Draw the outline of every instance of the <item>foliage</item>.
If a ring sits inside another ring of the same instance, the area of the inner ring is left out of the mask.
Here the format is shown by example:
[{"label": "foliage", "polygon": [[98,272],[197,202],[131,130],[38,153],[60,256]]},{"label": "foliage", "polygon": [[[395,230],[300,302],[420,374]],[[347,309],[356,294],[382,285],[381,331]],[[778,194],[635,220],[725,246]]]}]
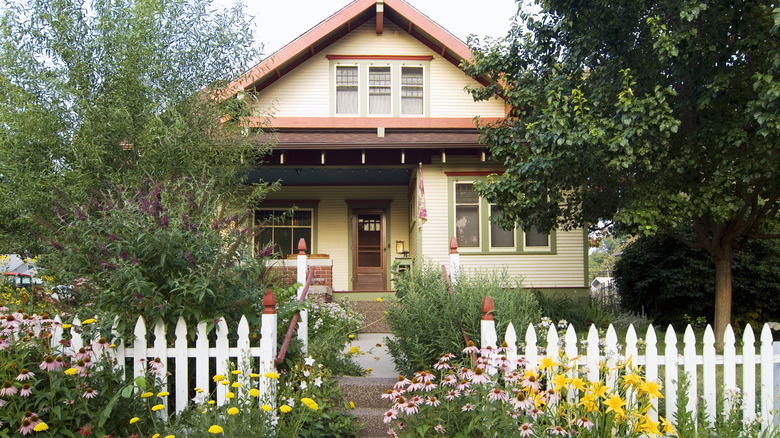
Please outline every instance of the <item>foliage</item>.
[{"label": "foliage", "polygon": [[139,314],[151,322],[161,318],[172,328],[180,316],[191,324],[224,316],[235,322],[244,314],[252,325],[258,324],[263,294],[269,285],[263,258],[267,253],[253,257],[252,237],[257,230],[250,210],[230,217],[211,183],[186,179],[168,182],[147,182],[139,188],[113,186],[97,194],[86,205],[75,205],[65,200],[57,204],[57,233],[52,241],[54,250],[40,259],[41,269],[61,283],[76,282],[76,305],[92,303],[88,308],[77,309],[87,318],[100,311],[119,318],[118,329],[122,334],[131,329]]},{"label": "foliage", "polygon": [[617,314],[610,309],[606,309],[591,299],[585,299],[575,302],[575,300],[566,294],[562,293],[555,294],[545,293],[541,291],[535,291],[534,295],[539,304],[543,315],[553,321],[565,321],[573,325],[575,329],[581,333],[586,333],[591,324],[600,329],[606,329],[613,321]]},{"label": "foliage", "polygon": [[403,278],[399,277],[396,286],[398,300],[388,306],[387,322],[394,337],[386,340],[387,349],[393,357],[397,370],[405,374],[410,374],[418,369],[423,369],[447,352],[461,349],[465,343],[462,330],[472,339],[479,339],[482,303],[486,295],[492,296],[495,309],[494,313],[498,330],[503,331],[511,321],[517,330],[525,329],[530,323],[538,321],[541,315],[538,304],[531,293],[525,292],[507,277],[480,272],[469,275],[461,274],[454,289],[454,294],[450,295],[447,282],[439,269],[429,267],[413,270]]},{"label": "foliage", "polygon": [[600,240],[598,247],[590,251],[588,257],[588,266],[589,274],[588,279],[590,283],[597,277],[607,277],[611,276],[613,266],[616,260],[615,254],[625,242],[625,239],[613,236],[608,236]]},{"label": "foliage", "polygon": [[0,244],[7,251],[37,253],[46,249],[47,230],[35,222],[36,216],[49,220],[54,216],[54,201],[64,196],[80,205],[109,180],[135,185],[149,177],[158,180],[183,176],[216,178],[218,192],[231,195],[232,201],[244,204],[253,200],[237,182],[265,150],[252,132],[232,121],[249,112],[249,96],[221,101],[213,91],[255,63],[259,57],[248,20],[240,6],[230,10],[219,9],[211,0],[51,0],[11,0],[4,2],[0,24],[0,191]]},{"label": "foliage", "polygon": [[56,347],[50,347],[51,332],[69,327],[55,322],[46,313],[30,314],[9,311],[8,307],[0,306],[3,330],[0,336],[0,380],[2,387],[0,398],[0,436],[26,435],[32,433],[32,428],[43,421],[52,435],[76,437],[78,432],[91,430],[99,436],[106,434],[128,435],[127,425],[133,411],[148,419],[140,401],[129,397],[134,385],[125,383],[123,374],[115,370],[116,362],[108,353],[111,347],[109,337],[102,337],[97,325],[86,319],[79,329],[83,336],[97,340],[76,351],[69,347],[68,336]]},{"label": "foliage", "polygon": [[[660,424],[650,418],[651,402],[661,396],[659,384],[645,380],[640,374],[623,364],[613,368],[600,367],[599,381],[589,382],[582,366],[576,367],[577,359],[555,361],[553,357],[543,357],[538,367],[531,366],[522,358],[507,358],[504,348],[483,347],[480,351],[472,344],[463,351],[464,359],[457,362],[451,354],[443,356],[434,366],[435,372],[425,371],[415,372],[411,379],[401,376],[385,397],[391,402],[391,407],[384,415],[384,420],[398,437],[419,437],[441,435],[457,437],[532,436],[627,437],[675,435],[673,428],[662,418]],[[479,354],[475,362],[467,357],[471,354]]]},{"label": "foliage", "polygon": [[[780,153],[780,11],[774,2],[620,1],[539,0],[540,14],[522,13],[506,38],[481,44],[472,39],[473,60],[463,67],[468,74],[493,79],[488,87],[471,89],[476,100],[502,96],[512,108],[507,117],[495,122],[480,122],[482,141],[490,146],[491,158],[508,166],[504,174],[490,176],[476,188],[489,201],[502,207],[498,222],[506,226],[536,226],[544,230],[614,223],[627,232],[649,234],[664,229],[693,247],[707,250],[718,268],[715,332],[720,337],[731,317],[730,259],[749,239],[780,236],[763,234],[760,224],[777,218],[780,205],[780,167],[767,164]],[[686,237],[679,229],[693,222],[696,232]]]},{"label": "foliage", "polygon": [[[643,237],[626,247],[621,258],[616,262],[614,271],[616,283],[623,307],[630,311],[644,313],[659,325],[673,324],[681,326],[701,318],[711,322],[713,312],[714,268],[705,254],[687,247],[666,233],[660,233],[651,237]],[[734,261],[733,284],[734,301],[733,314],[738,326],[749,322],[755,327],[760,327],[764,322],[777,320],[780,316],[780,242],[775,241],[758,240],[748,243],[744,251],[738,252]]]},{"label": "foliage", "polygon": [[336,375],[351,376],[357,376],[365,374],[365,370],[352,360],[349,353],[345,353],[346,346],[351,342],[350,336],[359,332],[364,323],[365,318],[351,308],[346,300],[336,303],[326,302],[320,296],[311,299],[312,306],[308,316],[309,326],[309,340],[308,351],[317,352],[319,362],[326,368]]}]

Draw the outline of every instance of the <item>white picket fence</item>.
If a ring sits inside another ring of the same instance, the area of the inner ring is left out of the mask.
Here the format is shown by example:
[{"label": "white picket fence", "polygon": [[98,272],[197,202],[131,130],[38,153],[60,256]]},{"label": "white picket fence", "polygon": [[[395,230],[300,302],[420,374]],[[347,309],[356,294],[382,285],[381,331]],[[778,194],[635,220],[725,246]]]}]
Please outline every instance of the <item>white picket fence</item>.
[{"label": "white picket fence", "polygon": [[[646,332],[644,353],[640,353],[639,339],[633,326],[629,326],[624,343],[620,344],[615,330],[610,324],[602,344],[596,326],[590,326],[584,347],[571,324],[565,329],[562,339],[553,323],[546,332],[546,343],[540,343],[533,324],[527,328],[522,351],[517,350],[518,340],[514,326],[510,323],[503,338],[499,341],[492,314],[488,313],[492,308],[492,300],[489,306],[482,306],[485,314],[482,321],[481,346],[496,346],[503,340],[510,346],[509,359],[524,356],[530,367],[537,367],[540,357],[540,348],[556,361],[562,353],[568,359],[577,358],[575,366],[585,366],[589,381],[599,380],[599,365],[604,361],[609,369],[630,359],[634,367],[642,366],[647,380],[660,382],[664,387],[665,418],[673,421],[676,410],[677,384],[681,372],[687,374],[689,384],[687,388],[688,405],[683,408],[696,418],[700,396],[706,403],[705,418],[711,425],[716,420],[716,399],[724,400],[724,415],[732,410],[728,398],[723,396],[738,390],[741,395],[743,417],[745,424],[759,419],[765,427],[773,423],[773,417],[778,411],[776,403],[780,385],[780,342],[773,342],[771,330],[767,324],[762,327],[757,354],[754,332],[749,324],[743,332],[741,354],[737,354],[735,334],[730,325],[725,330],[723,354],[716,353],[714,331],[707,325],[702,341],[702,355],[696,352],[697,341],[690,324],[683,334],[682,352],[677,348],[678,338],[673,326],[669,326],[664,335],[665,350],[659,355],[656,330],[651,325]],[[737,386],[737,365],[742,365],[742,387]],[[606,383],[611,386],[615,384],[616,374],[613,370]],[[703,393],[699,394],[698,375],[703,379]],[[653,419],[657,420],[658,400],[654,404]],[[718,381],[716,367],[722,367],[722,380]],[[760,388],[756,389],[757,365]],[[660,371],[663,371],[663,382],[659,381]],[[717,393],[721,387],[724,393]]]},{"label": "white picket fence", "polygon": [[[155,338],[150,346],[147,342],[147,325],[143,318],[139,317],[134,328],[134,340],[128,346],[121,343],[107,353],[116,359],[118,367],[124,370],[126,366],[132,366],[132,378],[144,375],[149,368],[149,361],[159,358],[162,365],[158,373],[163,381],[163,390],[167,391],[168,383],[173,382],[175,399],[175,412],[182,412],[190,401],[190,391],[197,387],[209,392],[215,390],[218,404],[224,404],[228,387],[213,382],[213,373],[227,375],[230,364],[235,364],[235,369],[241,371],[239,381],[247,390],[253,386],[260,390],[259,403],[273,403],[273,380],[265,378],[250,379],[248,374],[254,372],[261,375],[274,370],[277,350],[276,338],[277,322],[275,305],[267,306],[262,316],[259,346],[251,346],[249,326],[246,317],[242,317],[236,329],[237,341],[231,346],[229,340],[229,330],[223,317],[217,320],[215,342],[209,340],[206,322],[197,324],[194,346],[189,346],[187,327],[183,319],[179,319],[174,330],[175,338],[172,347],[167,344],[168,330],[161,320],[155,323],[151,332]],[[82,322],[76,317],[68,328],[70,344],[64,348],[60,341],[65,338],[61,324],[57,324],[50,340],[51,347],[71,357],[83,346],[92,343],[93,339],[82,339]],[[194,359],[194,382],[190,378],[190,359]],[[168,368],[169,358],[174,363]],[[62,323],[57,316],[54,321]],[[268,298],[267,293],[264,305]],[[168,408],[166,400],[166,413]]]}]

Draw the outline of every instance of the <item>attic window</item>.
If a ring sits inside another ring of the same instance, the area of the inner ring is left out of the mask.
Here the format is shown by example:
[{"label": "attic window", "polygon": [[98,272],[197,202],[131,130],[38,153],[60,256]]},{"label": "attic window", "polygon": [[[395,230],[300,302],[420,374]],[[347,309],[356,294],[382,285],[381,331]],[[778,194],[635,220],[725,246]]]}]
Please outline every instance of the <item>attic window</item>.
[{"label": "attic window", "polygon": [[388,66],[378,67],[369,67],[369,99],[368,104],[369,114],[376,115],[389,115],[391,112],[391,67]]},{"label": "attic window", "polygon": [[423,114],[423,98],[424,94],[423,71],[423,67],[407,67],[402,67],[401,83],[402,87],[401,96],[401,113],[404,115],[419,115]]},{"label": "attic window", "polygon": [[336,69],[336,114],[350,114],[348,115],[358,114],[359,103],[358,80],[358,66],[338,66]]}]

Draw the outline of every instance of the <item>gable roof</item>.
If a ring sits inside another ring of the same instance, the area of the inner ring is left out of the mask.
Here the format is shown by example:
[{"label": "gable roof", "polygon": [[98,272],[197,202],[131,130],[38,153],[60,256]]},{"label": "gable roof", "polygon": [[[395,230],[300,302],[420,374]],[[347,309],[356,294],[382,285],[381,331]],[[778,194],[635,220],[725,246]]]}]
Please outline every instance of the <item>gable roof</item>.
[{"label": "gable roof", "polygon": [[383,19],[388,20],[409,34],[454,65],[459,67],[460,61],[471,59],[471,52],[467,45],[444,29],[422,13],[402,0],[355,0],[261,62],[227,86],[226,91],[228,96],[243,90],[253,89],[259,91],[266,87],[347,34],[373,18],[377,17],[377,33],[382,33]]}]

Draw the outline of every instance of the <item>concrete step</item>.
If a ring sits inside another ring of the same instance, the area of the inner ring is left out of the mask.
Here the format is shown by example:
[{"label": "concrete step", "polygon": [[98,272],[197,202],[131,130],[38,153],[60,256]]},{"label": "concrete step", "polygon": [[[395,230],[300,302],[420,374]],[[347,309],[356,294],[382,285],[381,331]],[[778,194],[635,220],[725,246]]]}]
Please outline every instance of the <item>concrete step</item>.
[{"label": "concrete step", "polygon": [[350,301],[350,306],[356,311],[364,315],[365,317],[365,322],[361,330],[361,333],[386,333],[390,331],[386,321],[385,312],[388,305],[387,301],[379,302],[375,301]]},{"label": "concrete step", "polygon": [[389,408],[389,402],[380,397],[397,382],[397,378],[359,377],[338,377],[337,380],[345,399],[355,404],[355,409],[351,413],[357,416],[358,422],[363,423],[364,427],[359,437],[387,437],[387,428],[383,421],[384,414]]}]

